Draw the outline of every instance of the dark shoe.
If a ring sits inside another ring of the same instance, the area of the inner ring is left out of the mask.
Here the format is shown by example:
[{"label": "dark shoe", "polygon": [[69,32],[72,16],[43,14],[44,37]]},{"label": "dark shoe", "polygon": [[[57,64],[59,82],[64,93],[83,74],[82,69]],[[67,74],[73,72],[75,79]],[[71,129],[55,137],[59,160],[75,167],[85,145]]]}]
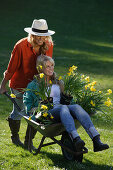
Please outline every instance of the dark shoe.
[{"label": "dark shoe", "polygon": [[11,135],[12,143],[16,144],[15,145],[23,147],[25,145],[20,141],[18,131],[19,133],[20,125],[20,120],[14,120],[10,118],[8,118],[7,121],[9,122],[9,126],[11,131]]},{"label": "dark shoe", "polygon": [[12,136],[11,135],[12,143],[18,146],[24,147],[24,144],[20,141],[19,136],[14,136],[16,137]]},{"label": "dark shoe", "polygon": [[73,140],[74,144],[75,150],[78,152],[82,151],[85,145],[85,143],[79,136],[77,137]]},{"label": "dark shoe", "polygon": [[93,140],[93,148],[94,152],[96,152],[104,150],[109,148],[110,147],[106,144],[103,144],[100,139],[100,135],[98,135],[94,137]]}]

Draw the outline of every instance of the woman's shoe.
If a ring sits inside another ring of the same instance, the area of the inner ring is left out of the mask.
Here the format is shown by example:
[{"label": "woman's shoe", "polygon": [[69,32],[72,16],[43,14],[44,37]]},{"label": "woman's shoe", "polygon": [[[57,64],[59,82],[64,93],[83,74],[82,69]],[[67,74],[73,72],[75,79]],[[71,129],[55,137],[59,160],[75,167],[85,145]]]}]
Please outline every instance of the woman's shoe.
[{"label": "woman's shoe", "polygon": [[17,146],[25,147],[24,146],[24,145],[20,140],[19,136],[18,132],[19,134],[20,124],[20,120],[14,120],[10,118],[8,118],[7,121],[8,121],[11,132],[11,135],[12,143],[16,145]]},{"label": "woman's shoe", "polygon": [[100,135],[95,136],[92,140],[93,140],[93,148],[94,152],[96,152],[104,150],[109,148],[110,147],[106,144],[103,144],[100,139]]},{"label": "woman's shoe", "polygon": [[74,137],[73,143],[74,141],[74,146],[76,151],[78,152],[82,151],[85,145],[85,143],[79,136],[75,138]]}]

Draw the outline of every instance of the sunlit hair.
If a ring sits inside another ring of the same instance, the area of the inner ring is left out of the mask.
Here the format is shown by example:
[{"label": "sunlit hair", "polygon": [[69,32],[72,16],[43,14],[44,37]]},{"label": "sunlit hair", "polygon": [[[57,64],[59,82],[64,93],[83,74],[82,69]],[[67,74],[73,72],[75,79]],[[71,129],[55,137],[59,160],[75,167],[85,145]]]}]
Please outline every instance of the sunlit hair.
[{"label": "sunlit hair", "polygon": [[[55,67],[55,63],[54,60],[50,57],[45,55],[41,55],[39,56],[38,56],[36,64],[36,66],[38,70],[38,74],[43,73],[43,70],[46,66],[47,61],[48,61],[54,65]],[[63,83],[60,79],[59,81],[58,79],[55,72],[52,73],[54,74],[50,77],[50,81],[51,80],[53,84],[59,84],[59,85],[61,89],[62,92],[63,90]]]},{"label": "sunlit hair", "polygon": [[[40,46],[39,53],[45,55],[46,53],[46,52],[51,44],[53,45],[53,41],[51,36],[46,36],[46,41],[42,44],[44,45]],[[30,34],[28,34],[28,41],[34,48],[37,44],[34,43],[33,39],[34,35]]]},{"label": "sunlit hair", "polygon": [[[51,61],[49,62],[52,63],[54,66],[55,64],[55,63],[53,59],[49,56],[43,55],[41,55],[37,57],[36,66],[38,68],[38,72],[41,73],[43,72],[43,70],[46,66],[47,61]],[[42,69],[39,67],[42,66]]]}]

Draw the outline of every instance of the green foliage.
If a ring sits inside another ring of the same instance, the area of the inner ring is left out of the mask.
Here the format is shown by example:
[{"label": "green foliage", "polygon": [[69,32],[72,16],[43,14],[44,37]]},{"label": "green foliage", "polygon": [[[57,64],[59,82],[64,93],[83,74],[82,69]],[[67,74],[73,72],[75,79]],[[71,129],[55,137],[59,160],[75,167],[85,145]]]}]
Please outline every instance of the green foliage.
[{"label": "green foliage", "polygon": [[73,95],[72,96],[77,94],[84,86],[85,84],[82,80],[80,74],[78,74],[77,70],[76,72],[77,67],[75,66],[73,66],[69,68],[69,73],[67,73],[67,74],[63,76],[64,88],[64,93],[69,95]]},{"label": "green foliage", "polygon": [[73,97],[75,102],[80,105],[88,112],[86,113],[92,114],[98,111],[105,111],[106,106],[111,108],[112,104],[111,100],[108,96],[112,93],[112,90],[111,89],[107,90],[107,94],[101,91],[100,92],[99,85],[97,87],[97,83],[96,81],[92,81],[91,83],[89,76],[82,75],[77,72],[77,67],[73,65],[73,66],[69,68],[69,72],[65,75],[62,78],[64,82],[64,93]]}]

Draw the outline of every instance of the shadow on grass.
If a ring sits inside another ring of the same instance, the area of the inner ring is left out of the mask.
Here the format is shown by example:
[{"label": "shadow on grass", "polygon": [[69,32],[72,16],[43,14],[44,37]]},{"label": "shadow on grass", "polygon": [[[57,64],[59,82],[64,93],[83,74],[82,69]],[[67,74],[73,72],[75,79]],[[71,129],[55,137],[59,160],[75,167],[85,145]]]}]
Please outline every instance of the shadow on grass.
[{"label": "shadow on grass", "polygon": [[82,163],[81,163],[74,161],[69,161],[64,158],[63,155],[57,154],[56,153],[54,154],[48,152],[42,151],[41,152],[41,153],[51,159],[53,163],[52,165],[51,163],[50,165],[52,168],[54,163],[54,165],[55,167],[60,168],[65,168],[66,170],[73,169],[78,169],[76,170],[81,169],[83,169],[92,170],[90,169],[95,170],[104,170],[102,169],[107,170],[111,170],[113,167],[105,165],[104,163],[101,165],[97,165],[88,160],[83,158],[84,162]]}]

